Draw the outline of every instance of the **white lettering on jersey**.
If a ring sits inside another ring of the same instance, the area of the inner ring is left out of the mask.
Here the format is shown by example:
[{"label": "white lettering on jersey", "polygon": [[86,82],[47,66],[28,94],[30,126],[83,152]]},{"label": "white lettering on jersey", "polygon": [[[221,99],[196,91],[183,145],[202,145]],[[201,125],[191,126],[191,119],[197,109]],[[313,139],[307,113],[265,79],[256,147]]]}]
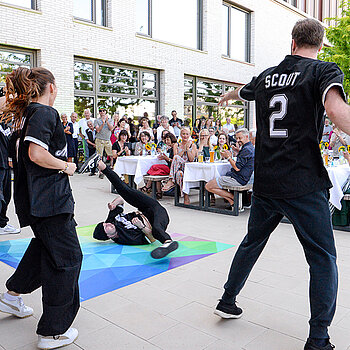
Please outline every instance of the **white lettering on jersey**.
[{"label": "white lettering on jersey", "polygon": [[121,223],[125,226],[126,229],[136,229],[138,228],[134,225],[123,216],[119,214],[115,217],[115,220]]},{"label": "white lettering on jersey", "polygon": [[289,75],[285,74],[274,73],[271,78],[271,75],[267,75],[265,78],[265,88],[267,89],[271,87],[276,87],[276,86],[280,87],[289,86],[293,86],[301,73],[299,72],[294,72],[290,74]]},{"label": "white lettering on jersey", "polygon": [[11,135],[11,131],[10,128],[8,128],[4,129],[0,124],[0,131],[4,136],[9,137]]},{"label": "white lettering on jersey", "polygon": [[58,150],[55,152],[55,156],[60,157],[66,157],[67,155],[67,144],[62,150]]}]

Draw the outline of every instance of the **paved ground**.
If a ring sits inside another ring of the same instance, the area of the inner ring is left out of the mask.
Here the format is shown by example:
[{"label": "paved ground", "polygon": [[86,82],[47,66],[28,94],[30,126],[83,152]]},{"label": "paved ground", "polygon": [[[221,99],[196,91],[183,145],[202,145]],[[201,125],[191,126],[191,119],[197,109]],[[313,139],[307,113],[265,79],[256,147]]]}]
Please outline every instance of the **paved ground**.
[{"label": "paved ground", "polygon": [[[174,207],[170,198],[162,201],[168,210],[171,218],[169,232],[177,232],[236,245],[233,248],[153,277],[132,285],[90,300],[83,303],[74,325],[81,333],[75,344],[65,348],[71,350],[85,349],[90,350],[110,349],[135,350],[141,349],[188,350],[301,350],[307,336],[309,311],[308,302],[308,270],[302,250],[290,225],[282,223],[273,234],[263,254],[259,260],[238,300],[245,312],[241,320],[222,320],[213,314],[213,309],[222,293],[222,288],[235,250],[245,234],[248,212],[236,217],[207,213]],[[350,350],[350,233],[335,231],[339,259],[340,285],[337,312],[329,334],[339,350]],[[114,197],[109,191],[109,181],[76,174],[71,180],[76,202],[76,216],[79,226],[93,224],[104,218],[107,211],[106,203]],[[36,348],[36,325],[41,313],[41,295],[39,291],[24,297],[25,302],[35,308],[35,316],[20,320],[0,314],[0,349],[15,349],[28,350]],[[13,269],[0,262],[0,283],[2,287]],[[24,229],[20,236],[0,236],[0,240],[15,239],[32,236],[30,229]],[[12,223],[17,223],[12,206],[9,211]]]}]

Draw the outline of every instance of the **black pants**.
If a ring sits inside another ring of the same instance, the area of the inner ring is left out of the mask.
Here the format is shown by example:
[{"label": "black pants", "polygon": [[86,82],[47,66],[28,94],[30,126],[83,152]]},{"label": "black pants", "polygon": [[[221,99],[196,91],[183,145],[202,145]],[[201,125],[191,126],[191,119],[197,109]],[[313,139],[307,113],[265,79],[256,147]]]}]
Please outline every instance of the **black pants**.
[{"label": "black pants", "polygon": [[270,235],[275,229],[284,215],[290,220],[303,247],[310,273],[309,297],[311,310],[310,327],[310,338],[329,338],[327,329],[331,322],[335,313],[338,279],[336,260],[336,254],[328,200],[328,191],[324,190],[292,199],[273,199],[252,195],[252,205],[248,225],[248,232],[238,249],[232,263],[228,279],[224,287],[225,292],[222,298],[225,302],[232,303],[244,285],[250,272],[266,244]]},{"label": "black pants", "polygon": [[76,165],[78,170],[78,138],[72,138],[74,147],[74,162]]},{"label": "black pants", "polygon": [[156,200],[135,189],[133,189],[129,186],[124,183],[115,172],[108,167],[107,167],[103,172],[107,177],[112,184],[116,189],[118,193],[126,202],[135,207],[146,216],[150,223],[152,227],[152,233],[153,237],[163,243],[168,240],[172,240],[168,233],[165,232],[169,223],[169,218],[166,209]]},{"label": "black pants", "polygon": [[0,168],[0,227],[2,228],[6,226],[8,221],[9,221],[8,217],[6,215],[8,206],[11,199],[11,173],[10,169]]},{"label": "black pants", "polygon": [[37,329],[37,333],[44,336],[58,335],[64,333],[71,325],[76,315],[80,305],[79,289],[78,282],[82,259],[82,254],[76,232],[75,228],[76,224],[72,214],[62,214],[51,217],[45,218],[37,218],[37,220],[31,227],[35,237],[31,241],[19,265],[14,273],[6,283],[6,287],[11,291],[22,294],[30,293],[42,286],[42,293],[43,313],[39,321]]}]

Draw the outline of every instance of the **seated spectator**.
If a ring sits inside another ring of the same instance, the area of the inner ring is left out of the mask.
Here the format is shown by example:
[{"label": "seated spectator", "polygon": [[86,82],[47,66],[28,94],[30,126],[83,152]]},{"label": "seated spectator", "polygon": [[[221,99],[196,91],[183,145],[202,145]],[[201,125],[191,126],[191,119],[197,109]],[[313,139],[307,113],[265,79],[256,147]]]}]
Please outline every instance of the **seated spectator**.
[{"label": "seated spectator", "polygon": [[138,141],[140,138],[140,134],[145,131],[148,132],[152,141],[154,138],[154,136],[152,130],[149,125],[149,121],[148,118],[142,118],[140,121],[140,126],[139,131],[137,137]]},{"label": "seated spectator", "polygon": [[146,144],[150,142],[151,137],[149,133],[147,131],[143,131],[140,135],[140,141],[136,143],[135,148],[135,153],[133,153],[137,156],[145,155],[149,154],[149,152],[146,148]]},{"label": "seated spectator", "polygon": [[232,159],[230,150],[221,151],[221,155],[225,158],[228,159],[232,167],[230,171],[224,176],[221,176],[208,182],[205,187],[207,191],[221,196],[229,202],[229,209],[232,210],[234,202],[234,197],[232,193],[223,189],[223,185],[236,186],[242,186],[247,184],[251,178],[254,168],[254,148],[252,144],[249,140],[249,132],[245,127],[236,131],[236,136],[237,142],[240,148],[239,153],[238,151],[236,162]]},{"label": "seated spectator", "polygon": [[165,139],[168,134],[172,134],[167,131],[168,130],[163,130],[161,137],[161,141],[159,142],[158,143],[156,147],[158,152],[160,150],[164,147],[162,146],[166,146]]},{"label": "seated spectator", "polygon": [[215,131],[215,135],[218,136],[222,131],[221,120],[219,119],[218,118],[215,122],[215,126],[214,127]]},{"label": "seated spectator", "polygon": [[203,152],[203,157],[205,158],[209,158],[210,156],[210,148],[212,147],[210,143],[210,139],[209,130],[208,130],[204,128],[199,133],[199,139],[197,144],[198,150],[198,152]]},{"label": "seated spectator", "polygon": [[222,127],[222,131],[226,133],[228,135],[230,142],[233,138],[235,133],[235,124],[234,126],[231,122],[231,118],[229,117],[230,116],[226,117],[226,124]]},{"label": "seated spectator", "polygon": [[179,118],[177,117],[177,113],[174,109],[171,113],[172,117],[169,122],[170,126],[172,126],[174,130],[176,138],[178,138],[180,134],[181,127],[183,126],[183,121]]},{"label": "seated spectator", "polygon": [[[90,157],[96,153],[96,146],[95,142],[96,136],[96,132],[93,123],[93,121],[89,120],[88,119],[87,124],[88,128],[85,131],[86,136],[86,140],[88,147],[89,157]],[[91,168],[89,176],[91,176],[95,175],[96,171],[96,167],[95,165]]]},{"label": "seated spectator", "polygon": [[[230,149],[229,144],[229,140],[227,135],[223,132],[221,132],[218,136],[218,141],[217,145],[220,152],[224,150],[228,150]],[[226,148],[225,146],[226,144]]]},{"label": "seated spectator", "polygon": [[129,136],[126,130],[121,130],[118,136],[118,140],[113,144],[112,148],[113,158],[116,159],[119,157],[126,156],[130,156],[131,153],[129,149],[129,145],[128,140],[129,140]]},{"label": "seated spectator", "polygon": [[333,157],[339,157],[339,150],[338,152],[339,147],[343,146],[348,147],[346,146],[350,144],[350,136],[345,133],[342,131],[334,124],[333,126],[333,130],[330,141],[330,147],[333,151]]},{"label": "seated spectator", "polygon": [[162,132],[165,130],[166,130],[174,135],[175,135],[175,133],[173,127],[169,125],[169,118],[165,116],[162,116],[160,120],[161,125],[157,128],[157,132],[156,141],[157,143],[161,141]]},{"label": "seated spectator", "polygon": [[169,190],[177,184],[179,185],[181,194],[184,198],[184,204],[190,204],[189,196],[183,193],[183,178],[184,166],[186,162],[193,162],[196,156],[197,152],[197,148],[190,138],[191,130],[187,127],[181,127],[180,137],[182,141],[180,144],[175,144],[174,149],[174,157],[170,169],[169,180],[166,184],[162,189],[163,192],[167,192]]},{"label": "seated spectator", "polygon": [[[165,131],[166,133],[164,140],[164,144],[166,148],[166,152],[160,149],[160,153],[158,156],[158,160],[165,160],[167,163],[167,170],[164,169],[165,164],[157,164],[153,165],[148,172],[150,175],[169,175],[170,171],[171,164],[174,156],[174,148],[177,143],[176,137],[172,134]],[[157,191],[156,192],[157,199],[162,199],[161,182],[157,180],[156,187]],[[150,193],[151,189],[152,181],[148,181],[145,186],[140,189],[144,192]],[[159,169],[160,173],[156,174]]]},{"label": "seated spectator", "polygon": [[211,145],[216,146],[218,142],[218,138],[219,137],[215,136],[215,131],[214,127],[209,127],[208,131],[209,129],[210,141]]}]

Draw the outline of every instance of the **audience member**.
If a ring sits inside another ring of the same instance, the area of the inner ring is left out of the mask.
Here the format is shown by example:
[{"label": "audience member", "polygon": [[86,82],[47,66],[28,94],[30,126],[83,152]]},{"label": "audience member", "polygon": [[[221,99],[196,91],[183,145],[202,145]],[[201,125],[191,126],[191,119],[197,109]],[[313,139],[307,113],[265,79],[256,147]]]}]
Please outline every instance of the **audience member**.
[{"label": "audience member", "polygon": [[174,149],[174,157],[170,169],[169,180],[166,184],[162,189],[163,192],[166,192],[177,184],[179,185],[181,194],[184,198],[184,204],[190,204],[190,200],[188,194],[183,193],[183,178],[184,166],[186,162],[193,162],[196,156],[197,152],[197,148],[190,138],[191,129],[187,127],[182,127],[181,130],[180,135],[182,142],[179,144],[175,144]]},{"label": "audience member", "polygon": [[202,129],[199,133],[198,148],[198,152],[203,152],[203,157],[205,158],[209,158],[210,156],[210,150],[211,146],[210,141],[210,137],[209,130],[205,129]]},{"label": "audience member", "polygon": [[77,168],[76,172],[78,169],[78,140],[80,127],[79,126],[79,122],[77,122],[77,118],[78,116],[76,112],[72,112],[70,118],[73,125],[73,130],[72,137],[74,148],[74,161],[76,165]]},{"label": "audience member", "polygon": [[129,142],[133,143],[137,142],[137,138],[138,134],[137,127],[134,122],[133,119],[134,118],[128,117],[127,122],[127,123],[129,127],[130,136],[129,138]]},{"label": "audience member", "polygon": [[84,110],[83,119],[82,117],[79,121],[79,134],[81,138],[83,143],[84,155],[85,159],[90,158],[88,157],[92,155],[89,154],[89,147],[88,147],[86,131],[88,128],[87,122],[90,121],[94,122],[95,119],[91,117],[91,114],[90,109],[86,109]]},{"label": "audience member", "polygon": [[215,131],[215,135],[218,136],[220,132],[221,133],[222,132],[222,128],[221,121],[222,120],[218,119],[215,121],[215,125],[214,127]]},{"label": "audience member", "polygon": [[165,139],[167,135],[168,134],[172,134],[169,131],[165,130],[163,130],[162,133],[161,137],[161,141],[157,143],[157,147],[156,145],[157,150],[161,149],[165,144]]},{"label": "audience member", "polygon": [[249,132],[249,137],[250,141],[255,148],[256,134],[256,129],[251,129]]},{"label": "audience member", "polygon": [[140,121],[140,126],[139,131],[137,137],[137,139],[140,139],[140,136],[141,132],[145,131],[149,133],[151,137],[151,141],[152,139],[153,141],[154,137],[152,130],[149,125],[149,121],[148,118],[143,117]]},{"label": "audience member", "polygon": [[330,124],[329,120],[326,116],[324,123],[322,138],[323,143],[324,142],[328,142],[329,144],[330,138],[330,134],[333,129],[333,128]]},{"label": "audience member", "polygon": [[207,119],[205,124],[205,128],[209,130],[210,127],[212,127],[212,120],[211,119]]},{"label": "audience member", "polygon": [[174,135],[178,138],[180,134],[181,127],[183,126],[183,122],[179,117],[178,119],[176,110],[174,110],[171,112],[172,118],[169,122],[169,125],[173,127],[174,131]]},{"label": "audience member", "polygon": [[229,150],[229,140],[227,135],[223,132],[221,132],[218,136],[218,142],[217,144],[219,151],[228,150]]},{"label": "audience member", "polygon": [[119,116],[119,112],[117,111],[113,114],[112,119],[112,121],[113,127],[111,135],[110,140],[112,144],[112,145],[116,142],[118,138],[119,128],[119,120],[120,120]]},{"label": "audience member", "polygon": [[226,123],[222,128],[222,129],[229,137],[230,142],[234,136],[235,132],[235,128],[233,124],[231,124],[231,119],[228,115],[228,117],[226,117]]},{"label": "audience member", "polygon": [[151,135],[146,131],[142,131],[140,135],[140,141],[136,143],[135,148],[135,154],[136,156],[140,156],[144,155],[149,154],[149,152],[146,148],[146,144],[150,142],[151,138]]},{"label": "audience member", "polygon": [[348,147],[346,146],[350,144],[350,136],[345,133],[341,131],[334,123],[333,130],[330,141],[330,147],[332,148],[333,152],[333,157],[339,157],[339,152],[338,150],[340,146],[343,146]]},{"label": "audience member", "polygon": [[66,137],[67,147],[67,160],[68,162],[72,162],[75,153],[73,139],[72,140],[73,128],[73,124],[70,122],[68,122],[68,118],[66,114],[64,112],[62,115],[61,113],[61,118],[62,124],[64,128],[64,132]]},{"label": "audience member", "polygon": [[227,159],[232,167],[231,170],[224,175],[210,181],[206,184],[205,188],[210,192],[221,196],[229,202],[229,209],[232,210],[234,202],[234,195],[227,190],[222,189],[224,185],[237,186],[246,185],[249,181],[252,175],[254,168],[254,148],[252,144],[249,140],[249,131],[243,127],[236,132],[236,138],[240,148],[236,162],[232,159],[230,150],[225,150],[221,152],[222,156]]},{"label": "audience member", "polygon": [[218,141],[218,137],[216,136],[215,135],[215,131],[214,127],[211,127],[208,129],[210,137],[210,141],[211,145],[216,146]]},{"label": "audience member", "polygon": [[129,140],[129,136],[126,130],[121,130],[118,136],[118,140],[114,143],[112,147],[113,157],[115,159],[122,156],[130,156],[131,152],[130,152],[128,140]]},{"label": "audience member", "polygon": [[169,118],[165,116],[162,116],[160,120],[161,125],[157,128],[157,134],[156,141],[159,142],[161,141],[161,137],[162,133],[163,130],[167,130],[167,131],[172,133],[174,136],[175,134],[173,127],[169,125]]},{"label": "audience member", "polygon": [[[88,128],[86,130],[86,141],[88,146],[88,150],[90,157],[96,153],[96,146],[95,142],[96,136],[96,132],[92,121],[90,120],[88,120],[87,124]],[[95,175],[96,171],[96,166],[94,161],[93,166],[90,170],[90,172],[89,176],[91,176]]]},{"label": "audience member", "polygon": [[[111,166],[113,162],[112,145],[110,139],[113,128],[113,123],[112,119],[108,118],[105,107],[99,107],[99,118],[96,119],[94,124],[96,132],[96,137],[95,141],[97,154],[98,153],[102,158],[105,150],[107,156],[111,157]],[[104,176],[102,172],[100,172],[99,177],[102,179]]]},{"label": "audience member", "polygon": [[156,139],[156,135],[158,127],[161,125],[160,122],[162,116],[161,115],[157,115],[154,122],[152,127],[154,136]]}]

